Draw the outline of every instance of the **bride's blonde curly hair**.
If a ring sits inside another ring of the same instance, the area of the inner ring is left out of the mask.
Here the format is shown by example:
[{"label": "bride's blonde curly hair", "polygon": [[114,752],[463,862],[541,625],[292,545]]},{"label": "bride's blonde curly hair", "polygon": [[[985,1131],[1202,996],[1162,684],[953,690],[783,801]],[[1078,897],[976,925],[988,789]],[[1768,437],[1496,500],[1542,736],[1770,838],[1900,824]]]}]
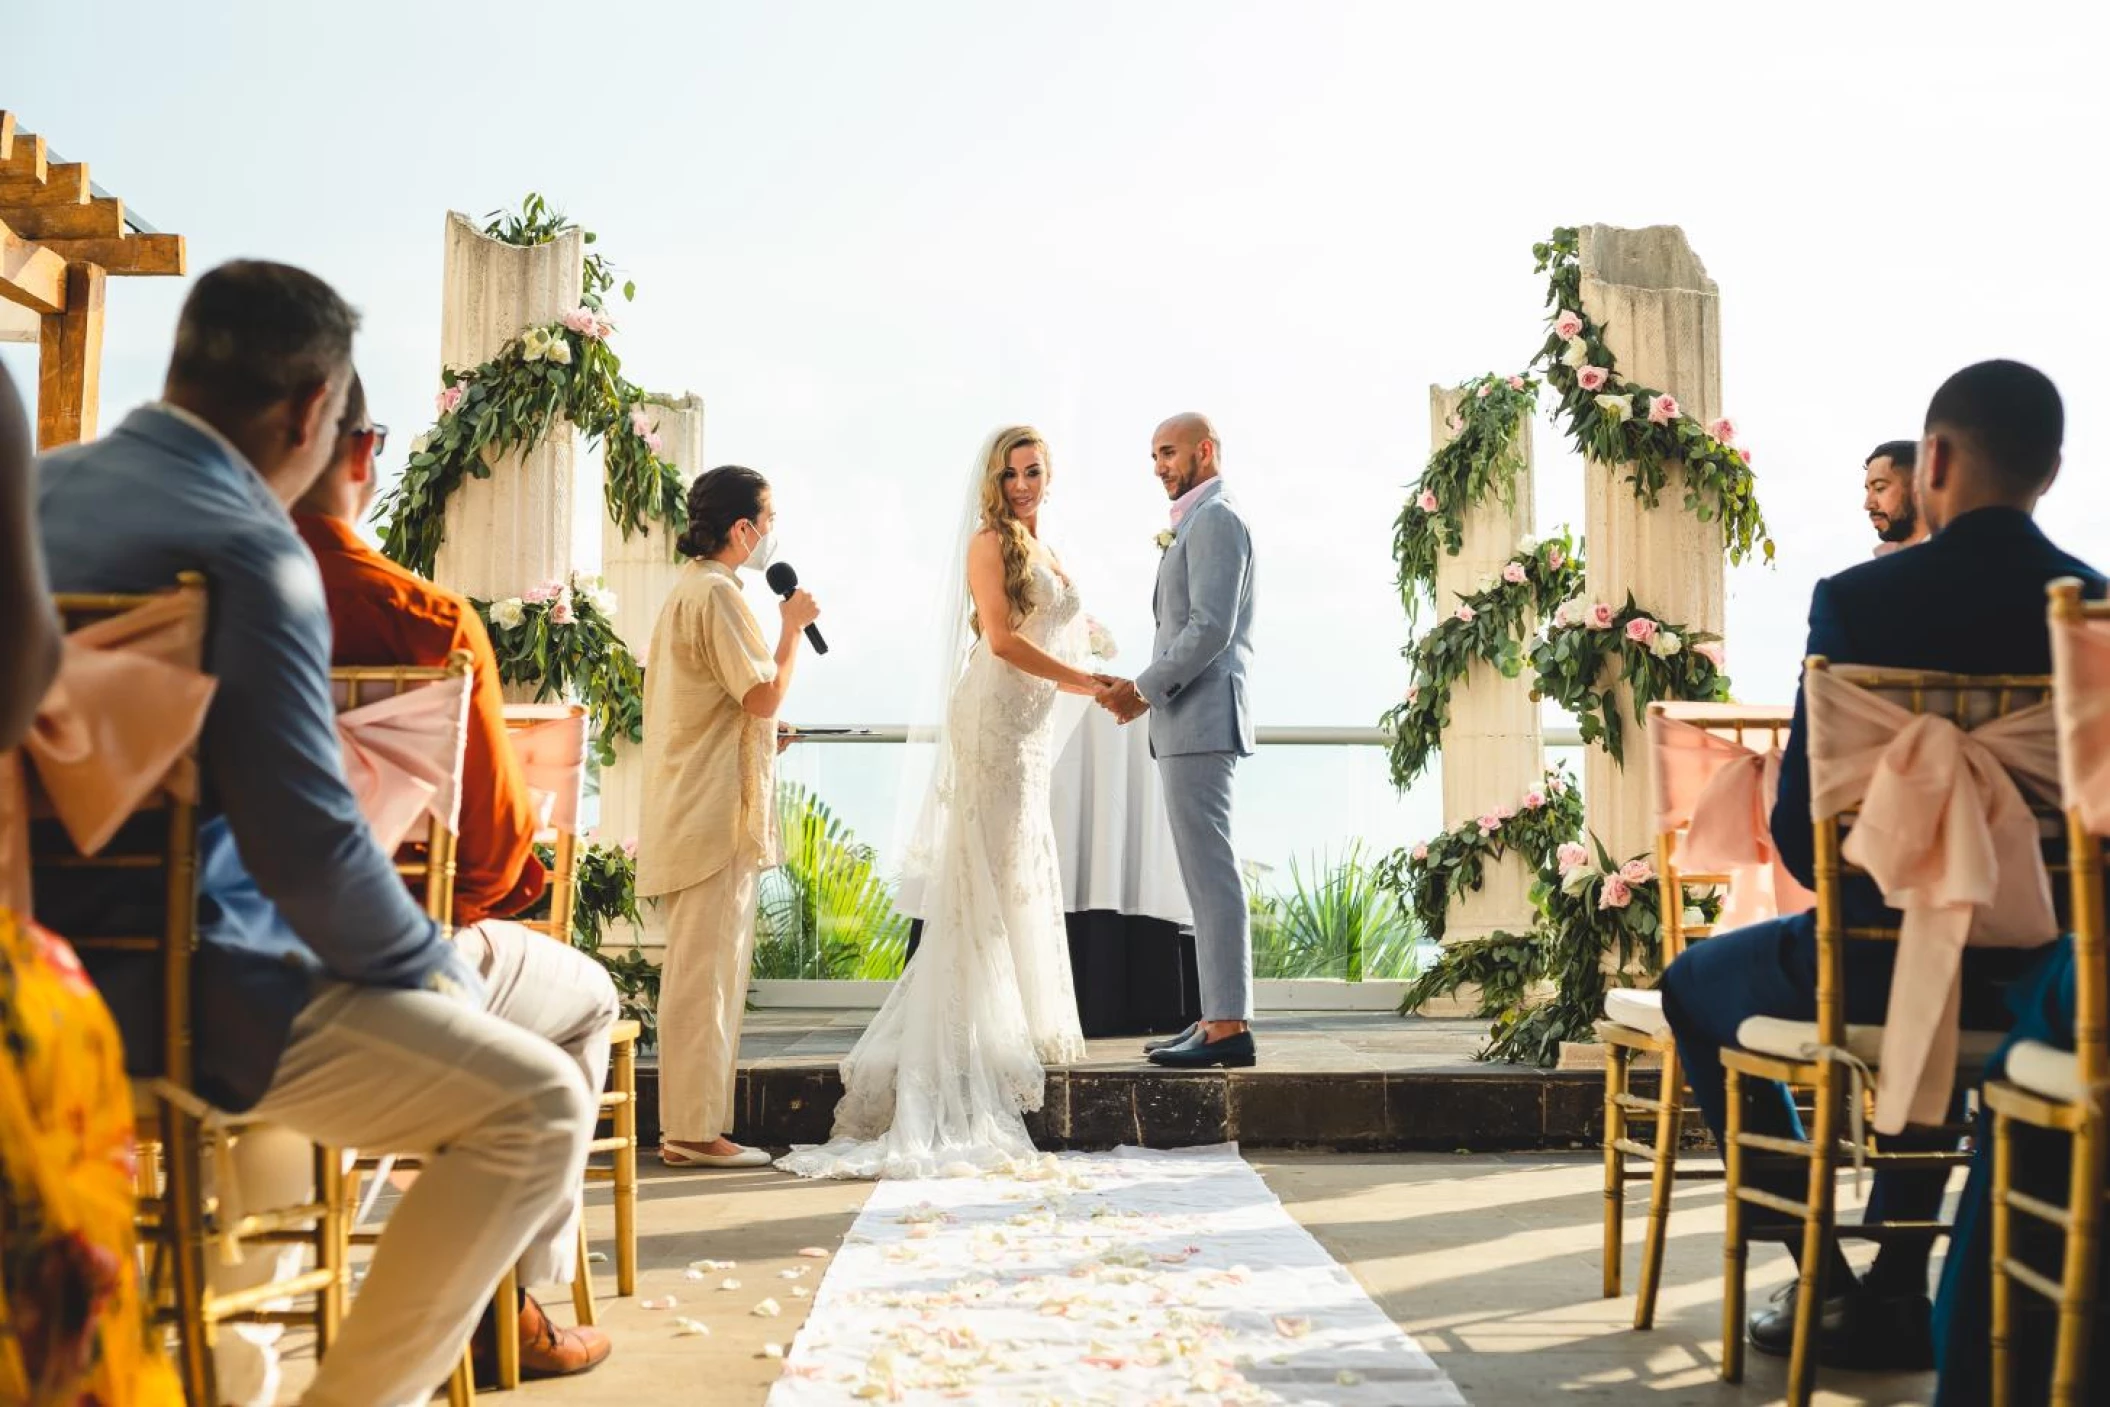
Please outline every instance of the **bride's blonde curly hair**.
[{"label": "bride's blonde curly hair", "polygon": [[[1029,426],[1014,426],[998,431],[988,443],[981,486],[979,529],[996,533],[1004,571],[1004,592],[1012,610],[1012,626],[1022,624],[1032,611],[1029,591],[1032,539],[1025,526],[1014,514],[1002,484],[1011,453],[1022,446],[1039,449],[1043,460],[1044,483],[1052,480],[1052,457],[1042,433]],[[977,637],[983,633],[978,611],[970,619]]]}]

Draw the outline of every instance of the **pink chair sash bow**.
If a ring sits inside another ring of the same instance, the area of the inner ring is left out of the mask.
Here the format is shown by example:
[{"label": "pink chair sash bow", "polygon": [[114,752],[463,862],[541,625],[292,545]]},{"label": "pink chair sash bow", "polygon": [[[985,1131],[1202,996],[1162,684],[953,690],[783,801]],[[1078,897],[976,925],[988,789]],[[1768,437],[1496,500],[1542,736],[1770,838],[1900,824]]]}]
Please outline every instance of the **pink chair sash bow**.
[{"label": "pink chair sash bow", "polygon": [[2077,809],[2091,834],[2110,835],[2110,621],[2088,619],[2054,622],[2052,632],[2055,679],[2054,703],[2060,742],[2061,786],[2065,804]]},{"label": "pink chair sash bow", "polygon": [[1761,754],[1711,730],[1665,714],[1651,713],[1648,721],[1655,799],[1655,823],[1659,832],[1683,829],[1676,854],[1679,865],[1694,872],[1726,872],[1731,878],[1719,926],[1732,928],[1813,907],[1814,897],[1779,864],[1770,835],[1770,809],[1778,787],[1780,755],[1776,748]]},{"label": "pink chair sash bow", "polygon": [[339,714],[336,721],[347,779],[378,844],[392,854],[423,817],[433,817],[452,831],[459,830],[459,784],[466,734],[471,677],[466,674],[421,685]]},{"label": "pink chair sash bow", "polygon": [[202,592],[177,592],[72,632],[64,642],[60,668],[17,755],[0,758],[0,900],[24,915],[30,912],[28,833],[31,805],[22,758],[39,783],[39,810],[48,805],[82,853],[93,855],[106,845],[126,819],[158,789],[183,802],[197,799],[197,774],[188,754],[202,727],[216,683],[202,672],[206,602]]},{"label": "pink chair sash bow", "polygon": [[538,718],[532,725],[508,728],[508,739],[535,801],[540,826],[563,831],[576,831],[583,787],[587,739],[587,716],[564,709],[545,717],[537,709],[543,706],[521,705],[506,709],[509,719]]},{"label": "pink chair sash bow", "polygon": [[2022,785],[2043,798],[2055,797],[2059,770],[2052,706],[2048,701],[1966,730],[1942,716],[1917,714],[1825,670],[1807,674],[1813,817],[1860,809],[1843,847],[1843,857],[1867,870],[1903,919],[1877,1079],[1876,1128],[1880,1132],[1945,1121],[1953,1089],[1957,1055],[1962,951],[1966,945],[2031,946],[2050,940],[2058,928],[2037,820],[2023,796]]}]

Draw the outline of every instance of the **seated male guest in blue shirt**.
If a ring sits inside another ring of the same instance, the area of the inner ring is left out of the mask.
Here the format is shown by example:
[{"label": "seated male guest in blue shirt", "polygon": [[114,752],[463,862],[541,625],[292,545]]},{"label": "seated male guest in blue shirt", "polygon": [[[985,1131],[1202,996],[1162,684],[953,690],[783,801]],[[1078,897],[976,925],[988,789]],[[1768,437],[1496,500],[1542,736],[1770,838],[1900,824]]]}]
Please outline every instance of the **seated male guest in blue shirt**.
[{"label": "seated male guest in blue shirt", "polygon": [[[285,265],[238,261],[202,276],[184,304],[162,402],[133,412],[107,439],[50,454],[40,464],[37,512],[53,589],[65,592],[146,592],[167,588],[181,571],[203,572],[210,588],[205,667],[218,683],[200,739],[203,794],[195,1025],[197,1088],[209,1101],[329,1145],[423,1154],[425,1170],[389,1219],[363,1288],[302,1401],[312,1407],[368,1407],[422,1401],[446,1378],[497,1279],[543,1226],[569,1213],[596,1105],[578,1065],[548,1040],[487,1011],[483,981],[418,906],[373,838],[345,781],[329,686],[330,622],[316,565],[288,515],[337,450],[357,316],[321,279]],[[152,963],[120,957],[94,965],[137,1070],[158,1053]],[[53,924],[88,934],[122,924],[126,895],[51,886],[38,895]],[[266,1395],[270,1384],[246,1384],[219,1394],[221,1401]]]},{"label": "seated male guest in blue shirt", "polygon": [[[1982,673],[2046,674],[2051,669],[2045,586],[2061,576],[2080,577],[2089,595],[2102,595],[2105,578],[2049,541],[2030,516],[2058,471],[2064,412],[2057,391],[2041,373],[2013,361],[1991,361],[1968,367],[1945,382],[1930,402],[1916,468],[1918,505],[1933,535],[1915,548],[1863,563],[1816,584],[1806,653],[1846,664]],[[1719,1143],[1725,1119],[1725,1078],[1720,1056],[1747,1017],[1815,1020],[1815,916],[1806,913],[1764,922],[1693,945],[1668,968],[1661,981],[1664,1009],[1696,1100]],[[1834,1366],[1900,1371],[1932,1366],[1927,1241],[1890,1241],[1860,1278],[1834,1246],[1825,1280],[1820,1360]],[[1799,881],[1814,888],[1805,710],[1800,691],[1770,826],[1778,854]],[[1964,956],[1962,1020],[1971,1029],[2005,1028],[2004,987],[2037,956],[2032,950],[1969,949]],[[1874,940],[1848,940],[1843,958],[1849,1023],[1883,1023],[1896,945]],[[1932,1220],[1939,1212],[1947,1171],[1878,1173],[1867,1208],[1867,1220]],[[1753,1133],[1801,1137],[1803,1132],[1784,1086],[1745,1079],[1744,1128]],[[1749,1339],[1761,1351],[1785,1355],[1791,1347],[1795,1288],[1792,1284],[1772,1308],[1753,1316]],[[1807,1174],[1799,1165],[1755,1171],[1748,1181],[1799,1201],[1807,1194]],[[1886,921],[1880,895],[1864,880],[1845,895],[1848,924]],[[1937,1132],[1909,1130],[1884,1141],[1892,1151],[1939,1150],[1948,1144]]]}]

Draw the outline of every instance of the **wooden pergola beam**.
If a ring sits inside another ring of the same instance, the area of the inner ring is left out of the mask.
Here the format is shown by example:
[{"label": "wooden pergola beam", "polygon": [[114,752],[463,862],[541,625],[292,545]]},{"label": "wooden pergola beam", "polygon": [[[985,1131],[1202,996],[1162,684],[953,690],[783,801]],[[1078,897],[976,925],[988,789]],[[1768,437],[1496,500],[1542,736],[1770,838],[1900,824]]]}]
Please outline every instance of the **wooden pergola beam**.
[{"label": "wooden pergola beam", "polygon": [[0,297],[46,316],[63,312],[67,305],[66,259],[45,246],[20,238],[4,223],[0,223]]},{"label": "wooden pergola beam", "polygon": [[53,239],[41,241],[42,247],[60,255],[68,263],[96,264],[113,276],[181,276],[186,272],[187,258],[184,236],[168,234],[134,235],[118,238]]},{"label": "wooden pergola beam", "polygon": [[122,200],[112,197],[97,197],[84,203],[39,205],[26,205],[13,202],[6,191],[0,191],[0,215],[21,237],[46,243],[64,240],[122,240],[127,239]]},{"label": "wooden pergola beam", "polygon": [[21,132],[16,136],[8,155],[0,161],[0,180],[25,178],[34,184],[41,184],[47,179],[48,163],[47,144],[43,137]]},{"label": "wooden pergola beam", "polygon": [[83,204],[93,198],[88,166],[84,163],[49,163],[45,182],[37,184],[23,178],[14,181],[0,180],[0,207],[53,206]]},{"label": "wooden pergola beam", "polygon": [[11,156],[15,133],[15,117],[11,112],[0,110],[0,162],[4,162]]},{"label": "wooden pergola beam", "polygon": [[39,362],[38,443],[40,452],[93,437],[99,418],[99,375],[102,351],[106,279],[104,269],[91,264],[74,264],[65,269],[65,310],[43,320]]}]

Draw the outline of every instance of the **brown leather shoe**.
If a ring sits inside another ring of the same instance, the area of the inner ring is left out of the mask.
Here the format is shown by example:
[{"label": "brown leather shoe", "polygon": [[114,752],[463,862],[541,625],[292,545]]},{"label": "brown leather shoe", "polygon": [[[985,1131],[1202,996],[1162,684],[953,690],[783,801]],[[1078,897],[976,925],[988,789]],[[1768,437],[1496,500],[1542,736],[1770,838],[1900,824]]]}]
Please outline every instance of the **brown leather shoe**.
[{"label": "brown leather shoe", "polygon": [[[553,1324],[538,1303],[530,1296],[523,1294],[519,1325],[522,1380],[562,1377],[587,1372],[609,1357],[612,1346],[606,1332],[591,1327],[561,1328]],[[478,1387],[496,1386],[496,1346],[492,1315],[488,1305],[471,1344],[475,1380]]]}]

